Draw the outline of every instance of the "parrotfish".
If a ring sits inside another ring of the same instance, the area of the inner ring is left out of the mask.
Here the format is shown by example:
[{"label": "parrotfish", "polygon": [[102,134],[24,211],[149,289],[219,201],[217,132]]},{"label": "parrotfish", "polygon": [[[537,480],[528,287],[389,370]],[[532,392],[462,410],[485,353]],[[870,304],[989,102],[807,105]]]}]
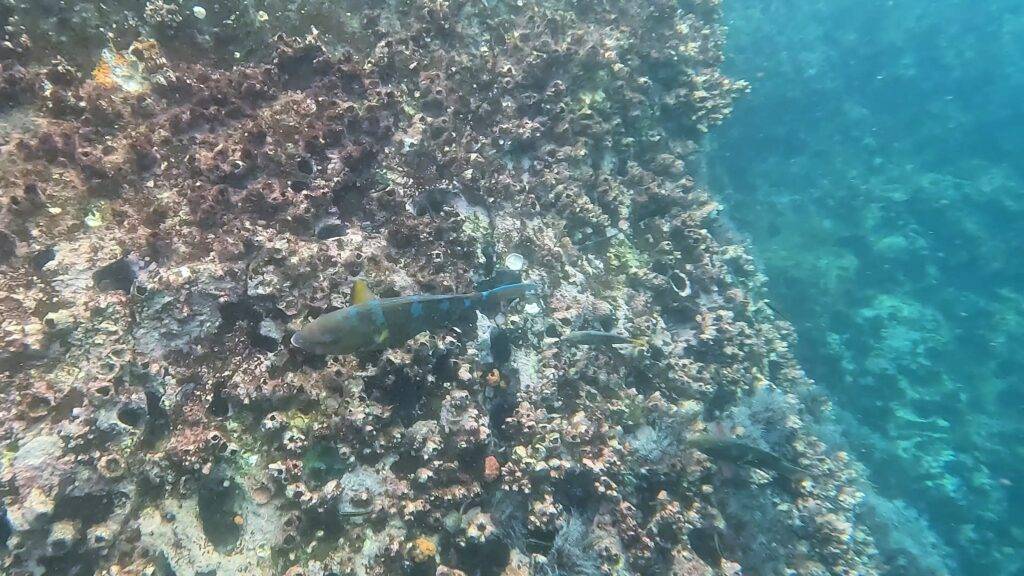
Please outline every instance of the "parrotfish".
[{"label": "parrotfish", "polygon": [[296,332],[290,340],[294,346],[315,354],[340,355],[383,349],[401,345],[420,333],[458,324],[467,314],[488,305],[520,297],[536,290],[536,286],[528,283],[511,284],[480,292],[450,295],[418,295],[381,299],[372,295],[364,280],[356,280],[352,293],[352,305],[319,317]]},{"label": "parrotfish", "polygon": [[769,470],[791,479],[809,476],[808,472],[792,464],[776,454],[735,439],[719,438],[707,435],[702,435],[686,439],[686,444],[713,458],[718,458],[734,464],[748,466],[765,470]]}]

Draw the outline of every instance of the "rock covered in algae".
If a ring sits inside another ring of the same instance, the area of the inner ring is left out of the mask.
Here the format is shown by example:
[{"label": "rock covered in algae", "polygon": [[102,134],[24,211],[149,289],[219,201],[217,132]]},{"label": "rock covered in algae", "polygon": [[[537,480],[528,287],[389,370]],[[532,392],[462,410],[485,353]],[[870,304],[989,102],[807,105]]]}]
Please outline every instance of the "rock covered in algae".
[{"label": "rock covered in algae", "polygon": [[[83,48],[60,60],[71,36],[51,36],[44,6],[0,5],[5,37],[0,95],[4,118],[22,118],[2,132],[0,274],[2,498],[2,563],[10,574],[503,574],[877,573],[871,537],[856,521],[856,464],[817,440],[810,425],[828,406],[774,401],[768,411],[747,409],[767,391],[789,397],[812,389],[791,355],[787,329],[759,299],[764,281],[742,249],[715,240],[717,206],[693,176],[703,134],[724,118],[744,85],[720,74],[722,32],[716,2],[437,2],[319,4],[305,15],[229,2],[203,4],[204,18],[176,2],[76,11],[62,22]],[[510,274],[543,287],[541,302],[515,302],[468,325],[421,334],[401,347],[369,354],[320,358],[290,346],[290,335],[309,319],[346,303],[355,278],[366,278],[382,296],[464,292]],[[810,478],[793,483],[756,468],[731,466],[685,446],[686,437],[707,433],[748,438],[808,471]],[[613,331],[650,343],[637,351],[547,346],[545,342],[579,330]],[[102,62],[129,66],[137,83],[112,82]],[[118,32],[98,43],[93,31],[110,28]]]}]

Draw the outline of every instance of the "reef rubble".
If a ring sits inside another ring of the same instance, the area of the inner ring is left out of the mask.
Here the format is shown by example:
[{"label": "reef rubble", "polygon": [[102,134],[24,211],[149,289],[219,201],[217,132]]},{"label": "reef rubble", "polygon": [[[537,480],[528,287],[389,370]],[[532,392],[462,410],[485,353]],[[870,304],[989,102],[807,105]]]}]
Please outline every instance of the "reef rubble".
[{"label": "reef rubble", "polygon": [[[0,225],[0,446],[0,560],[7,574],[309,575],[874,574],[880,569],[870,534],[855,522],[857,465],[848,455],[825,446],[808,425],[829,411],[791,355],[792,332],[761,299],[764,280],[743,248],[714,238],[717,205],[696,180],[702,136],[729,113],[732,100],[748,86],[720,74],[722,32],[717,1],[590,2],[411,1],[335,6],[337,31],[297,33],[302,17],[228,1],[200,8],[150,1],[137,19],[129,9],[109,47],[90,39],[89,17],[116,18],[110,13],[76,12],[63,35],[49,35],[43,7],[1,4],[0,179],[4,205]],[[540,302],[518,301],[457,328],[419,335],[400,349],[322,358],[290,346],[290,336],[312,317],[345,305],[355,278],[366,278],[382,296],[465,292],[509,275],[541,286]],[[684,442],[702,433],[737,438],[783,457],[809,473],[798,481],[708,457]],[[557,339],[578,330],[615,330],[646,344],[625,350],[559,345]],[[76,37],[92,52],[63,57]],[[182,49],[194,39],[209,55]],[[269,34],[275,19],[288,34]]]}]

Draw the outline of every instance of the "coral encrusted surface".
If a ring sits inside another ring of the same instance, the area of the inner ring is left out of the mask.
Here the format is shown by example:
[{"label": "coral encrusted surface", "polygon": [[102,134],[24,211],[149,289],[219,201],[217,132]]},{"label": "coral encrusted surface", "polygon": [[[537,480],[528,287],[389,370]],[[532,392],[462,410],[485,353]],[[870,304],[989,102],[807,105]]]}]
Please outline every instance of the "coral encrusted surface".
[{"label": "coral encrusted surface", "polygon": [[[880,569],[871,536],[853,518],[859,499],[857,463],[816,439],[811,426],[830,410],[792,358],[790,329],[759,298],[764,280],[742,248],[715,240],[718,207],[696,179],[703,134],[723,119],[746,85],[720,74],[722,32],[716,0],[617,2],[449,1],[241,3],[0,2],[0,190],[0,375],[0,557],[5,575],[559,575],[876,574]],[[364,278],[379,296],[468,292],[520,280],[538,284],[538,294],[382,352],[322,358],[292,347],[289,336],[313,317],[346,305],[355,278]],[[768,450],[806,473],[790,477],[692,449],[686,439],[711,435]],[[629,346],[579,346],[559,338],[575,330],[616,331],[636,341]]]}]

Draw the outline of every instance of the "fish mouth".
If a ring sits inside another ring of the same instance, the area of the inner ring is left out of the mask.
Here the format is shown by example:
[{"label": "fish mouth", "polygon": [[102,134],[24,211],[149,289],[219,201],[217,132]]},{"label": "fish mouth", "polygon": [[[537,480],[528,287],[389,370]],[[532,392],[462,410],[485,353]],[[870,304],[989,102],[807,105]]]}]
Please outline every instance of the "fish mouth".
[{"label": "fish mouth", "polygon": [[298,331],[291,336],[290,341],[293,346],[298,348],[305,349],[303,341],[301,336]]}]

